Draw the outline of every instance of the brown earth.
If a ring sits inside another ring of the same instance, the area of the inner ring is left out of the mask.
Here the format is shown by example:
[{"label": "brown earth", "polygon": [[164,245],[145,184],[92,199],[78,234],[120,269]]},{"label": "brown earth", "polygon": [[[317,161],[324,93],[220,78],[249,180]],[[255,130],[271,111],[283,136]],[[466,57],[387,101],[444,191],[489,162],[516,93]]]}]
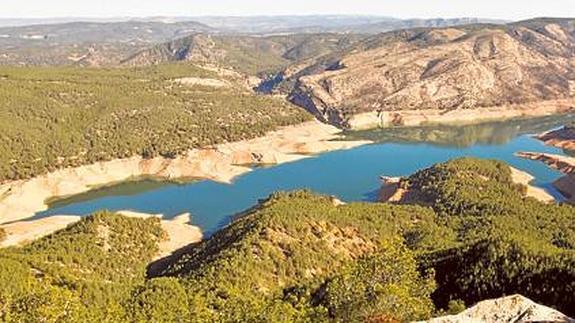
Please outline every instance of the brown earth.
[{"label": "brown earth", "polygon": [[[344,127],[354,127],[358,124],[365,124],[362,114],[369,113],[373,114],[368,123],[381,119],[390,124],[396,122],[394,113],[409,111],[424,119],[429,116],[438,120],[448,113],[462,114],[465,120],[483,119],[485,111],[476,109],[491,109],[502,107],[490,118],[508,110],[519,109],[519,116],[538,106],[539,102],[567,101],[566,105],[575,106],[573,96],[575,92],[575,20],[561,19],[540,19],[501,26],[485,25],[454,27],[443,29],[416,29],[386,33],[363,40],[349,49],[311,62],[308,66],[299,66],[290,70],[294,74],[287,77],[296,85],[290,97],[296,103],[305,107],[319,118]],[[378,119],[378,113],[388,114]]]}]

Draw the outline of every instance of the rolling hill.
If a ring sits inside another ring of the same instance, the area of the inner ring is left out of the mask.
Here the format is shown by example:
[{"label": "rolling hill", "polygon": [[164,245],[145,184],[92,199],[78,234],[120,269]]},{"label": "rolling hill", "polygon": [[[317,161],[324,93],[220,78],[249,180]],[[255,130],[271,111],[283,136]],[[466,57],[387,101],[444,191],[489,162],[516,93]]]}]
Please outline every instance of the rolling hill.
[{"label": "rolling hill", "polygon": [[122,64],[132,66],[142,66],[167,62],[184,61],[199,64],[211,64],[233,69],[240,72],[251,75],[276,72],[294,63],[343,49],[363,38],[361,35],[333,34],[303,34],[261,37],[247,36],[235,36],[200,34],[196,34],[146,49],[125,60]]}]

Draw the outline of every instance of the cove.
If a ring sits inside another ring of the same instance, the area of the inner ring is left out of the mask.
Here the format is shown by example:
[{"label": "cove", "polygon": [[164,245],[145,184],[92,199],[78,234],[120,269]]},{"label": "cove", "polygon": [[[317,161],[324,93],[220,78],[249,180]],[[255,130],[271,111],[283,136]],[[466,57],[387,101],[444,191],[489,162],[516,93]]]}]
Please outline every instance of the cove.
[{"label": "cove", "polygon": [[376,143],[348,150],[330,152],[306,159],[276,166],[256,168],[251,172],[239,177],[230,185],[205,180],[182,184],[178,183],[154,182],[148,180],[123,183],[54,202],[49,210],[37,214],[35,218],[57,215],[87,215],[99,210],[105,209],[113,211],[126,210],[148,213],[162,213],[168,218],[187,212],[192,213],[192,224],[201,227],[207,236],[228,224],[234,215],[253,206],[261,199],[276,191],[302,189],[310,189],[317,192],[335,196],[346,202],[374,200],[380,185],[379,176],[405,176],[437,163],[455,158],[467,156],[502,160],[517,168],[528,172],[535,177],[535,185],[545,188],[556,197],[561,196],[549,185],[562,174],[549,168],[542,163],[518,158],[514,154],[519,151],[530,151],[563,154],[568,153],[556,148],[545,146],[530,135],[556,128],[575,119],[571,114],[549,117],[488,123],[476,125],[426,126],[407,128],[391,128],[345,133],[350,140],[369,139]]}]

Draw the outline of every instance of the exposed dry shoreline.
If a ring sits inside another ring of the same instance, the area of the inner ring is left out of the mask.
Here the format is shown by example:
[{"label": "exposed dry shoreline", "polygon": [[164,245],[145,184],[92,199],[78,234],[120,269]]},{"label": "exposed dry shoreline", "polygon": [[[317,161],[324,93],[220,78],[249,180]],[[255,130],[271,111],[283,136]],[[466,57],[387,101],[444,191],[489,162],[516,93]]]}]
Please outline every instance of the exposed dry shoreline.
[{"label": "exposed dry shoreline", "polygon": [[378,112],[374,111],[353,116],[348,122],[352,130],[360,130],[378,127],[384,127],[392,125],[417,126],[428,123],[446,124],[453,123],[476,123],[510,119],[522,117],[535,117],[552,115],[575,111],[575,99],[566,99],[562,100],[553,100],[529,103],[525,104],[471,109],[441,110],[411,110]]},{"label": "exposed dry shoreline", "polygon": [[[205,179],[229,183],[236,177],[252,170],[248,165],[279,164],[306,158],[312,155],[334,150],[347,149],[371,143],[367,141],[341,141],[340,128],[314,121],[298,125],[281,128],[260,138],[218,145],[202,149],[194,149],[174,159],[159,158],[147,159],[137,157],[98,163],[81,167],[64,169],[28,180],[14,181],[0,185],[0,226],[13,233],[7,243],[12,245],[37,238],[55,231],[80,219],[75,215],[56,216],[36,221],[23,221],[48,208],[47,201],[56,197],[65,197],[84,193],[95,188],[140,177],[152,177],[169,180],[188,178]],[[479,122],[529,116],[541,116],[571,111],[575,103],[571,100],[560,100],[520,106],[464,110],[456,110],[446,113],[442,111],[405,111],[397,113],[387,112],[383,114],[383,120],[395,120],[406,126],[413,126],[425,123],[434,123]],[[358,115],[353,123],[353,128],[360,129],[370,126],[381,126],[382,115],[374,113]],[[532,187],[530,191],[541,199],[550,199]]]},{"label": "exposed dry shoreline", "polygon": [[[125,216],[142,218],[157,217],[161,219],[161,225],[167,236],[167,239],[159,243],[159,252],[154,259],[164,258],[173,252],[190,244],[201,241],[203,237],[202,231],[199,227],[191,225],[191,217],[189,213],[180,215],[169,220],[165,220],[161,214],[151,214],[139,213],[128,211],[119,211],[118,213]],[[35,240],[67,227],[67,226],[81,220],[81,216],[72,215],[70,216],[53,216],[35,220],[14,222],[2,226],[5,230],[7,234],[7,238],[0,243],[0,247],[5,247],[21,245]]]},{"label": "exposed dry shoreline", "polygon": [[[119,182],[144,176],[150,176],[162,179],[175,179],[184,178],[207,179],[227,183],[231,182],[235,177],[251,171],[250,167],[242,165],[271,164],[279,164],[309,157],[311,155],[333,150],[347,149],[370,143],[369,141],[338,141],[340,130],[332,126],[315,121],[287,127],[269,133],[265,136],[255,139],[223,144],[208,148],[191,150],[186,154],[175,159],[158,158],[147,160],[137,157],[98,163],[81,167],[64,169],[28,180],[16,181],[0,185],[0,227],[4,227],[8,233],[8,238],[3,245],[13,245],[38,238],[62,228],[81,218],[73,215],[56,216],[34,221],[23,221],[48,208],[46,201],[55,197],[64,197],[83,193],[110,183]],[[185,230],[181,232],[189,237],[187,244],[198,241],[197,235],[190,235]]]},{"label": "exposed dry shoreline", "polygon": [[528,152],[518,152],[517,156],[527,159],[543,162],[552,168],[558,170],[566,175],[566,176],[560,178],[553,183],[553,186],[567,198],[567,202],[571,204],[575,204],[575,158],[564,156],[544,153]]}]

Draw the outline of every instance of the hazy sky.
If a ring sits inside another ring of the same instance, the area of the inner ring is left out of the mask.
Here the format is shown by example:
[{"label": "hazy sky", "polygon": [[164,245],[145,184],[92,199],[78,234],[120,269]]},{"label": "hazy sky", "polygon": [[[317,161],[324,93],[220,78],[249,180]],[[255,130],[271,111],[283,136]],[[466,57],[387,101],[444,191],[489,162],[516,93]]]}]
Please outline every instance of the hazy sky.
[{"label": "hazy sky", "polygon": [[206,15],[315,14],[367,14],[393,16],[402,18],[421,17],[458,17],[467,16],[488,18],[521,19],[539,16],[575,17],[575,0],[379,0],[258,0],[0,0],[0,17],[8,18],[23,17],[46,17],[79,16],[89,17],[102,16],[183,16]]}]

